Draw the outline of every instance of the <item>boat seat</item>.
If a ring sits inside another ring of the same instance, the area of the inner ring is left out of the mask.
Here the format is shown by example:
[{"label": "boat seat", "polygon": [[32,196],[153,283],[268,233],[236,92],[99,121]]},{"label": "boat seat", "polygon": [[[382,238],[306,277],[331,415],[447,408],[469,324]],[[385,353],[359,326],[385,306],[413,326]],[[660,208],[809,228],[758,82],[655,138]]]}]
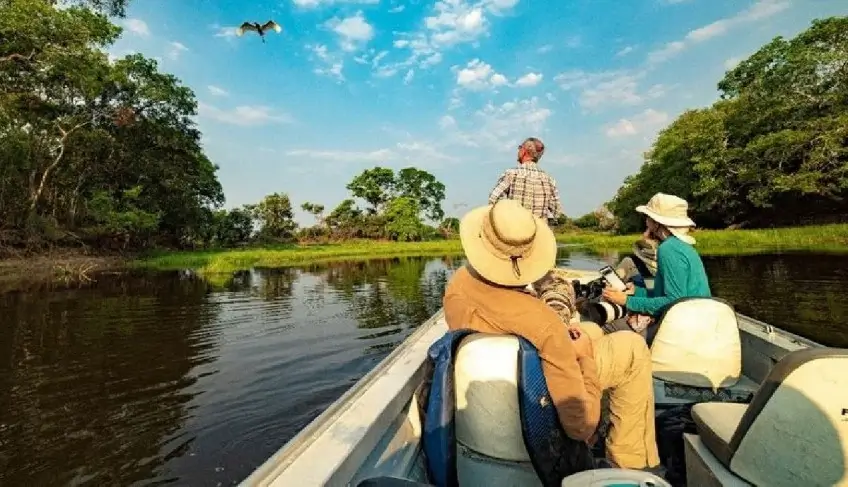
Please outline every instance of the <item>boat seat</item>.
[{"label": "boat seat", "polygon": [[676,302],[660,317],[651,346],[655,395],[658,407],[703,401],[748,401],[756,386],[750,381],[744,380],[741,371],[741,341],[735,309],[725,301],[715,298],[686,298]]},{"label": "boat seat", "polygon": [[455,418],[455,434],[457,442],[457,474],[460,485],[480,485],[480,479],[486,479],[486,487],[515,485],[542,486],[539,478],[534,470],[523,439],[518,396],[518,362],[519,342],[515,336],[476,333],[464,338],[459,346],[454,365],[456,407]]},{"label": "boat seat", "polygon": [[722,467],[737,477],[754,485],[783,486],[817,486],[848,485],[848,379],[848,349],[810,348],[789,353],[775,365],[755,394],[750,404],[704,403],[693,406],[692,413],[701,441]]},{"label": "boat seat", "polygon": [[358,483],[356,487],[435,487],[434,484],[419,482],[402,478],[382,476],[383,477],[376,477],[363,480],[362,482]]},{"label": "boat seat", "polygon": [[637,470],[614,468],[604,468],[602,469],[588,470],[571,475],[562,480],[561,487],[672,487],[669,483],[663,479],[651,473]]}]

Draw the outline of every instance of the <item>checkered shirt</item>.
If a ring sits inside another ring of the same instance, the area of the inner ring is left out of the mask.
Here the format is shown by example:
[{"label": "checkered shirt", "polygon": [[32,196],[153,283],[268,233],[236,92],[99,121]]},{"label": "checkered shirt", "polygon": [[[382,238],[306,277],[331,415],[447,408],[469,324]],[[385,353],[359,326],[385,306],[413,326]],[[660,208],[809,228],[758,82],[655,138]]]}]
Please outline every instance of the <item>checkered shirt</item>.
[{"label": "checkered shirt", "polygon": [[527,162],[518,167],[508,169],[501,176],[489,197],[489,204],[493,204],[503,198],[517,200],[537,217],[545,219],[555,219],[563,212],[555,180],[545,172],[538,168],[537,164]]}]

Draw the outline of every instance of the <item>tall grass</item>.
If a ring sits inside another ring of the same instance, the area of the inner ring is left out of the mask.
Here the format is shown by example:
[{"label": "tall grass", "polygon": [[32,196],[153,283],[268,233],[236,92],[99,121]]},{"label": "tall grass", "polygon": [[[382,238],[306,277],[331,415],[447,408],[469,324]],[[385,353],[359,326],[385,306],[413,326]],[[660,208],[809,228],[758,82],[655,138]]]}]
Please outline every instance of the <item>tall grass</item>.
[{"label": "tall grass", "polygon": [[[360,240],[331,244],[300,245],[296,244],[256,248],[161,253],[148,256],[132,263],[133,267],[166,270],[191,268],[205,273],[229,272],[254,267],[282,267],[317,262],[349,260],[360,260],[383,257],[462,255],[459,239],[409,243]],[[759,253],[795,251],[848,252],[848,224],[755,230],[699,230],[692,234],[697,240],[696,248],[703,255],[739,255]],[[558,242],[601,252],[608,251],[628,251],[639,235],[612,235],[588,232],[557,234]]]}]

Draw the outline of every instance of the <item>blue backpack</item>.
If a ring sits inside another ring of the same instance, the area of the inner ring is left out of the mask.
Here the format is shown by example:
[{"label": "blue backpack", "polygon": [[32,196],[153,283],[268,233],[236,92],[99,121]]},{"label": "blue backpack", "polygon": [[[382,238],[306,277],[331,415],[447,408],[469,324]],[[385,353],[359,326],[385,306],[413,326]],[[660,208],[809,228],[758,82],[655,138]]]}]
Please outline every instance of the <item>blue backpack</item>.
[{"label": "blue backpack", "polygon": [[[534,469],[545,487],[558,487],[566,476],[596,467],[588,443],[569,438],[561,427],[556,410],[550,397],[537,350],[532,344],[523,338],[517,337],[519,341],[518,373],[519,401],[523,440]],[[430,481],[438,487],[458,487],[457,472],[457,454],[454,417],[455,411],[454,360],[457,348],[463,339],[476,331],[464,329],[448,332],[428,349],[428,364],[424,380],[418,391],[423,427],[422,442]]]}]

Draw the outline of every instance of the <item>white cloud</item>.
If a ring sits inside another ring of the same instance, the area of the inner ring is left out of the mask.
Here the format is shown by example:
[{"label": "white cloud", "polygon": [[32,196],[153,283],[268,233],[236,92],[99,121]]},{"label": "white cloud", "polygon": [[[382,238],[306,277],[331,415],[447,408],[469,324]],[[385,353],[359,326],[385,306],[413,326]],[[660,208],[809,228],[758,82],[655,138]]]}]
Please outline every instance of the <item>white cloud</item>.
[{"label": "white cloud", "polygon": [[358,11],[355,15],[344,18],[332,18],[324,24],[339,36],[342,49],[346,51],[352,51],[357,50],[360,46],[365,44],[374,37],[374,30],[364,17],[362,12]]},{"label": "white cloud", "polygon": [[553,49],[553,45],[549,44],[547,44],[542,46],[537,49],[537,52],[541,54],[549,52]]},{"label": "white cloud", "polygon": [[616,57],[622,57],[627,55],[635,50],[635,46],[630,46],[630,45],[623,48],[616,53]]},{"label": "white cloud", "polygon": [[609,105],[618,106],[636,105],[651,99],[655,99],[665,95],[666,87],[658,83],[643,91],[639,90],[639,81],[645,76],[644,72],[633,73],[624,71],[609,71],[593,73],[588,73],[581,70],[576,70],[559,74],[554,79],[564,91],[580,90],[578,101],[581,106],[585,108],[594,109]]},{"label": "white cloud", "polygon": [[500,16],[505,11],[516,5],[519,0],[437,0],[433,6],[432,12],[424,18],[422,28],[415,32],[397,32],[394,44],[396,48],[409,50],[409,54],[405,60],[395,64],[395,70],[402,70],[416,65],[421,69],[438,64],[442,59],[441,51],[456,45],[465,43],[476,44],[480,38],[488,36],[490,24],[489,16]]},{"label": "white cloud", "polygon": [[169,42],[169,47],[167,53],[167,57],[173,60],[177,60],[182,53],[189,51],[189,50],[185,45],[181,43],[176,41]]},{"label": "white cloud", "polygon": [[448,115],[444,115],[439,121],[439,127],[443,129],[447,129],[452,128],[457,126],[457,123],[453,116]]},{"label": "white cloud", "polygon": [[757,0],[754,4],[732,16],[721,19],[688,32],[683,39],[667,43],[662,47],[648,54],[648,62],[654,64],[663,62],[675,56],[693,44],[702,42],[725,34],[733,28],[765,19],[783,11],[790,6],[790,0]]},{"label": "white cloud", "polygon": [[515,85],[521,87],[530,87],[538,85],[543,79],[543,75],[539,73],[532,73],[532,72],[523,76],[516,80]]},{"label": "white cloud", "polygon": [[135,18],[128,18],[123,23],[125,28],[130,32],[141,37],[150,37],[150,31],[147,24],[143,20]]},{"label": "white cloud", "polygon": [[210,26],[214,29],[216,29],[216,34],[215,32],[214,37],[219,37],[224,39],[230,41],[234,40],[236,36],[236,31],[237,27],[235,26],[223,27],[218,24]]},{"label": "white cloud", "polygon": [[405,10],[405,5],[399,5],[388,9],[389,13],[399,13]]},{"label": "white cloud", "polygon": [[550,109],[543,107],[537,97],[533,97],[526,99],[516,99],[497,105],[490,102],[481,109],[475,112],[470,123],[471,128],[467,131],[462,131],[455,119],[448,115],[442,117],[439,124],[441,128],[447,132],[447,138],[461,145],[491,149],[499,151],[515,148],[518,143],[529,135],[540,135],[545,129],[546,122],[553,113]]},{"label": "white cloud", "polygon": [[742,60],[740,57],[731,57],[724,62],[724,66],[727,71],[731,70],[738,66]]},{"label": "white cloud", "polygon": [[227,96],[230,94],[226,90],[217,86],[213,85],[209,85],[207,86],[209,93],[215,96]]},{"label": "white cloud", "polygon": [[345,80],[343,73],[343,61],[336,56],[330,54],[326,46],[319,44],[315,45],[307,44],[306,47],[314,57],[317,57],[322,66],[314,68],[314,73],[333,78],[340,82]]},{"label": "white cloud", "polygon": [[457,73],[457,85],[466,89],[478,91],[488,88],[502,86],[508,84],[507,78],[501,74],[496,72],[490,65],[478,59],[474,59],[468,63],[466,67],[459,69],[455,66],[453,70]]},{"label": "white cloud", "polygon": [[403,79],[404,84],[409,84],[412,80],[414,76],[415,72],[415,70],[413,69],[409,69]]},{"label": "white cloud", "polygon": [[623,118],[612,124],[607,126],[605,130],[606,135],[611,138],[625,137],[639,134],[652,135],[669,120],[668,114],[650,108],[628,119]]},{"label": "white cloud", "polygon": [[286,156],[307,157],[314,160],[325,160],[335,162],[384,162],[390,160],[392,156],[392,152],[388,149],[382,149],[371,151],[357,151],[325,150],[298,149],[286,152]]},{"label": "white cloud", "polygon": [[378,163],[390,166],[405,165],[409,163],[414,163],[420,166],[424,166],[435,161],[455,161],[457,157],[441,152],[433,145],[427,142],[411,140],[407,142],[398,142],[394,146],[381,148],[369,151],[323,150],[299,149],[287,151],[285,155],[296,157],[308,157],[312,160],[339,163]]},{"label": "white cloud", "polygon": [[285,114],[276,114],[270,107],[264,106],[238,106],[230,110],[225,110],[202,102],[198,104],[198,113],[200,117],[206,118],[224,123],[242,126],[256,126],[274,123],[292,123],[293,121],[291,117]]},{"label": "white cloud", "polygon": [[327,6],[335,4],[375,4],[379,3],[379,0],[292,0],[292,2],[295,6],[303,8],[314,8]]}]

